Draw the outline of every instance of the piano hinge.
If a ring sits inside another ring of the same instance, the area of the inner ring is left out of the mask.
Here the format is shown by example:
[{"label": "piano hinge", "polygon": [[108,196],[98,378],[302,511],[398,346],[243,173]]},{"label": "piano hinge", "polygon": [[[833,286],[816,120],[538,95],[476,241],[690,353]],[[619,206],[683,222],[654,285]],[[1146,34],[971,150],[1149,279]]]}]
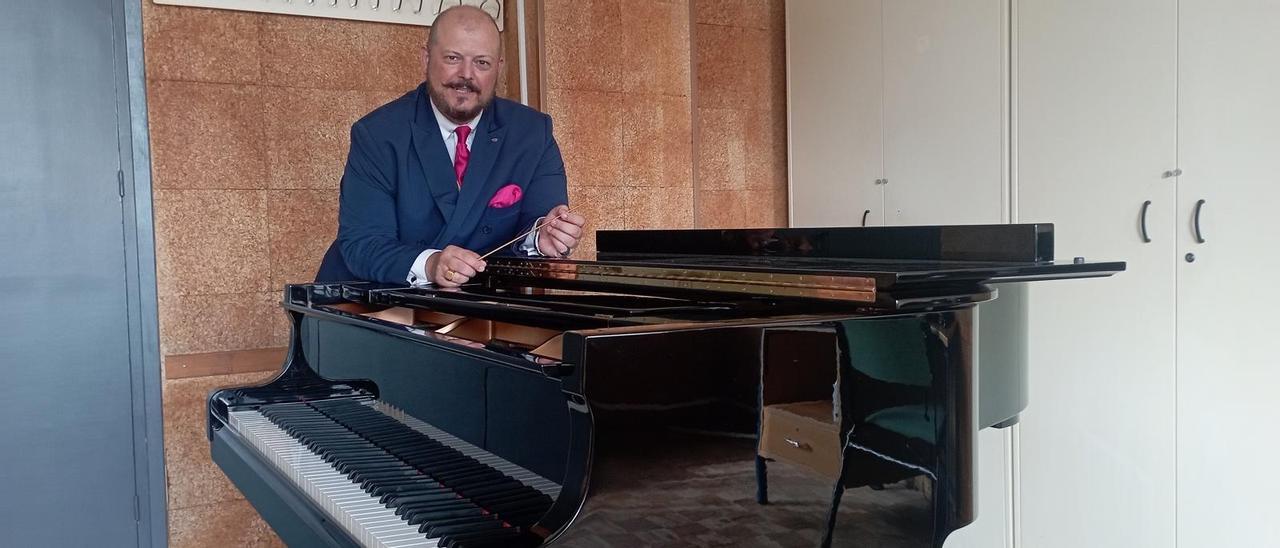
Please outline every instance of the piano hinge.
[{"label": "piano hinge", "polygon": [[118,189],[118,193],[121,198],[125,198],[125,184],[122,170],[118,170],[117,173]]}]

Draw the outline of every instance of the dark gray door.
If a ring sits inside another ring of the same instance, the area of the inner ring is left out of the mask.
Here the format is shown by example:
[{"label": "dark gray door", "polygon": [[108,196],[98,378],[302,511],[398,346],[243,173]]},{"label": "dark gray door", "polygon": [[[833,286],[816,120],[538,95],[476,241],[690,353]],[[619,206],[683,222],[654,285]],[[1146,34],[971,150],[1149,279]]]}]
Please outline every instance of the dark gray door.
[{"label": "dark gray door", "polygon": [[0,302],[0,481],[0,533],[6,546],[133,546],[139,543],[134,445],[129,302],[126,280],[124,207],[117,176],[131,148],[121,144],[118,109],[120,89],[120,3],[109,1],[5,2],[0,20],[0,286],[5,297]]}]

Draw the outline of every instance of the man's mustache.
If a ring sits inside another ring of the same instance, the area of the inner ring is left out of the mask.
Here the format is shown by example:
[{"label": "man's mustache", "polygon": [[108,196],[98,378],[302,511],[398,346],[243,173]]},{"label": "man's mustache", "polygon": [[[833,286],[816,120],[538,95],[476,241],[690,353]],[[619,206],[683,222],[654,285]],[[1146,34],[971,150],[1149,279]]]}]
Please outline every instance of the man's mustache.
[{"label": "man's mustache", "polygon": [[468,80],[458,79],[447,83],[446,87],[458,89],[459,88],[478,94],[480,92],[479,88],[475,84]]}]

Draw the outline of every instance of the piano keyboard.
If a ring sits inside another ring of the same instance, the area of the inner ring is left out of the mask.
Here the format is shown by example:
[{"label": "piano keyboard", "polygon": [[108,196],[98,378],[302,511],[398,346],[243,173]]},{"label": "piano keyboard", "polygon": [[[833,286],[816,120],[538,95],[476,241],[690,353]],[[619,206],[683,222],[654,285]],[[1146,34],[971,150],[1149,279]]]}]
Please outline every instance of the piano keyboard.
[{"label": "piano keyboard", "polygon": [[231,426],[362,545],[382,548],[510,546],[527,543],[527,531],[550,507],[560,489],[557,484],[450,435],[385,403],[345,399],[274,404],[228,413]]}]

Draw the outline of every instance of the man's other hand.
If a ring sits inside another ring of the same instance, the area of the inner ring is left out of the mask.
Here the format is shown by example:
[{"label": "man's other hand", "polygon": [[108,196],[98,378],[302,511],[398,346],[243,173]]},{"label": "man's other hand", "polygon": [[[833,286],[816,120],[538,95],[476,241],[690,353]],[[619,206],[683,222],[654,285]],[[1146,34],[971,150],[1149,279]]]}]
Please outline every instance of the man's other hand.
[{"label": "man's other hand", "polygon": [[544,219],[547,220],[539,230],[538,239],[538,251],[545,256],[554,257],[567,257],[577,246],[582,235],[586,219],[582,216],[569,210],[568,205],[559,205],[552,209]]},{"label": "man's other hand", "polygon": [[433,283],[440,287],[458,287],[485,270],[486,264],[475,252],[459,247],[451,245],[438,252],[433,254],[427,259],[426,272]]}]

